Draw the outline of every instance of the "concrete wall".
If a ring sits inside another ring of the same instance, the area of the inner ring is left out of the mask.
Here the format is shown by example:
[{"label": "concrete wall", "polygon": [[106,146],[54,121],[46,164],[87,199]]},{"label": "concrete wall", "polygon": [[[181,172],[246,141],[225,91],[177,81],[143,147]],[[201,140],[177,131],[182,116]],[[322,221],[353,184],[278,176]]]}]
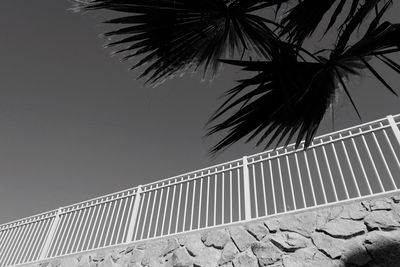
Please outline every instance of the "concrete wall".
[{"label": "concrete wall", "polygon": [[209,266],[240,267],[263,266],[285,267],[318,266],[328,267],[333,266],[389,266],[393,267],[400,266],[400,195],[353,203],[341,206],[291,215],[286,215],[266,220],[228,227],[224,229],[212,230],[177,236],[170,238],[138,243],[130,246],[111,249],[66,257],[35,264],[30,266],[40,267],[110,266],[114,267],[127,266],[131,267],[148,266]]}]

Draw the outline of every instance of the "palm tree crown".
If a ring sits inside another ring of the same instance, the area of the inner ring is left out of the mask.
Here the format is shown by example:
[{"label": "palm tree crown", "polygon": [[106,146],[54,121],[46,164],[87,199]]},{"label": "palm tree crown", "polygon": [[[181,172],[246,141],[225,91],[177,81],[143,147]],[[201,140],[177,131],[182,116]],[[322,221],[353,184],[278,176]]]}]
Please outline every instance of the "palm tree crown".
[{"label": "palm tree crown", "polygon": [[[187,69],[202,69],[205,76],[214,76],[221,64],[232,64],[252,73],[251,77],[238,81],[237,86],[226,92],[226,100],[210,119],[208,135],[223,131],[227,133],[210,151],[215,153],[244,138],[248,141],[258,138],[257,145],[270,146],[274,141],[287,143],[295,136],[297,146],[305,138],[305,148],[310,144],[323,118],[339,91],[343,89],[359,116],[346,81],[369,70],[389,91],[396,95],[395,91],[376,70],[371,59],[376,58],[400,75],[400,66],[391,57],[393,53],[400,51],[400,24],[383,21],[385,13],[393,4],[392,0],[306,0],[300,1],[280,0],[75,0],[75,11],[106,10],[122,12],[122,16],[105,21],[119,27],[103,35],[112,39],[106,47],[117,47],[114,53],[122,54],[122,60],[136,60],[132,68],[146,66],[139,78],[146,77],[145,83],[157,84]],[[305,43],[322,38],[329,32],[333,32],[337,38],[334,43],[319,51],[309,51]]]}]

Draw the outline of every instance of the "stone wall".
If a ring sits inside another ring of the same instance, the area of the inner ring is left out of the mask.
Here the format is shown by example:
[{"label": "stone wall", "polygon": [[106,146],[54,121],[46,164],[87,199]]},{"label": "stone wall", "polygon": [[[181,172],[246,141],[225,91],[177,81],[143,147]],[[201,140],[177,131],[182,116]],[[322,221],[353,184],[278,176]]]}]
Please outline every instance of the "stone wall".
[{"label": "stone wall", "polygon": [[259,266],[282,267],[321,266],[325,267],[336,266],[364,266],[368,267],[387,266],[395,267],[400,265],[400,195],[389,197],[363,201],[325,209],[283,216],[225,228],[200,232],[140,243],[129,246],[61,258],[31,265],[37,267],[44,267],[105,266],[120,267],[159,266],[163,267],[172,266],[205,266],[244,267]]}]

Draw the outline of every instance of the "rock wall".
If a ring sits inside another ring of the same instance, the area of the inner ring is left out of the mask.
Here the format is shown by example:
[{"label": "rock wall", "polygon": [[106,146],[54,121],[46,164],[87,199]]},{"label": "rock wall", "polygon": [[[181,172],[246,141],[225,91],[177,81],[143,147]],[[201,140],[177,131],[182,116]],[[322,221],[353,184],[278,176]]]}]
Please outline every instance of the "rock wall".
[{"label": "rock wall", "polygon": [[274,267],[345,266],[363,266],[370,267],[385,266],[396,267],[400,266],[400,195],[390,197],[365,201],[319,210],[283,216],[215,230],[211,230],[140,243],[129,246],[61,258],[31,265],[36,267],[55,266],[69,267],[80,266],[122,267],[157,266],[165,267],[170,266],[208,266],[239,267],[266,266]]}]

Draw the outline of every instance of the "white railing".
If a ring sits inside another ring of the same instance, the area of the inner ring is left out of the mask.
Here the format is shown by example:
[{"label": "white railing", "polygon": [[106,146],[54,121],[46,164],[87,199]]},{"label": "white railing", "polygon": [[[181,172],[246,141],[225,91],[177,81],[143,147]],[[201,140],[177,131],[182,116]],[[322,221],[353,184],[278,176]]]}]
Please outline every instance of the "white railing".
[{"label": "white railing", "polygon": [[100,197],[9,223],[0,225],[0,266],[10,266],[33,262],[65,255],[165,236],[244,221],[325,206],[395,191],[400,188],[400,132],[397,126],[400,122],[400,114],[315,138],[307,151],[302,148],[296,149],[291,145],[207,168]]}]

